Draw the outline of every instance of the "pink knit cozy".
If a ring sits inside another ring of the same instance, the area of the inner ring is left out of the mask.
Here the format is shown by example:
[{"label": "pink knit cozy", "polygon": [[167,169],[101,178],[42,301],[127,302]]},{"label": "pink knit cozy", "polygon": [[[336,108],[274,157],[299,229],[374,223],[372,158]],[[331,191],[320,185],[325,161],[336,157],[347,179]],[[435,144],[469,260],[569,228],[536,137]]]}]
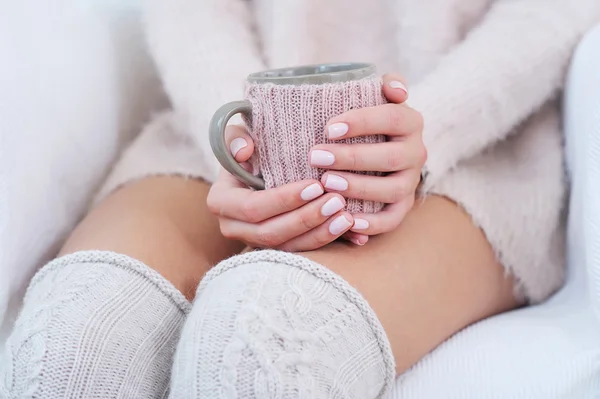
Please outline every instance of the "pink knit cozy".
[{"label": "pink knit cozy", "polygon": [[[269,83],[252,83],[247,86],[246,97],[252,104],[252,121],[246,120],[251,135],[256,144],[256,150],[254,162],[263,178],[267,189],[308,178],[320,179],[326,170],[311,167],[309,163],[309,153],[311,148],[317,144],[330,143],[325,134],[325,126],[330,119],[349,110],[379,105],[387,102],[382,92],[382,79],[376,76],[363,79],[338,83],[291,85],[280,85]],[[374,213],[382,209],[385,204],[353,199],[348,199],[347,210],[352,213]],[[337,141],[344,143],[374,143],[383,142],[387,139],[382,134]],[[359,172],[363,174],[380,175],[375,172]]]}]

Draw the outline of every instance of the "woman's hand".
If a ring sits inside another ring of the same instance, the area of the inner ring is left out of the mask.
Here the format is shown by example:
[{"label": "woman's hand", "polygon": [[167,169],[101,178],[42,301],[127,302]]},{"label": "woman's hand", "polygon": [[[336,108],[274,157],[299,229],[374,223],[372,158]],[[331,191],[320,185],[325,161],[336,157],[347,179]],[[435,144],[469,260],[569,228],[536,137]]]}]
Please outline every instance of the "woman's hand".
[{"label": "woman's hand", "polygon": [[[354,220],[348,212],[342,211],[346,203],[343,196],[337,193],[325,193],[322,184],[315,180],[306,180],[267,190],[257,191],[251,190],[226,171],[222,171],[217,181],[213,184],[207,200],[209,209],[219,218],[221,232],[225,237],[243,242],[252,248],[273,248],[293,252],[307,251],[317,249],[339,238],[353,226]],[[242,126],[231,126],[227,128],[226,137],[230,150],[239,163],[247,162],[254,150],[253,141]]]},{"label": "woman's hand", "polygon": [[[331,119],[326,126],[326,132],[331,140],[347,139],[352,137],[382,134],[388,136],[388,142],[373,144],[325,144],[316,146],[311,150],[310,159],[311,166],[331,170],[325,173],[321,181],[326,191],[339,193],[345,197],[388,203],[383,211],[375,214],[353,214],[355,225],[345,238],[362,245],[368,240],[368,236],[389,232],[397,228],[408,211],[412,208],[415,198],[415,193],[420,181],[422,168],[427,158],[427,153],[422,140],[423,120],[421,114],[405,104],[408,94],[398,75],[384,75],[384,94],[391,103],[379,106],[352,110]],[[344,171],[375,171],[388,173],[382,177],[360,175]]]}]

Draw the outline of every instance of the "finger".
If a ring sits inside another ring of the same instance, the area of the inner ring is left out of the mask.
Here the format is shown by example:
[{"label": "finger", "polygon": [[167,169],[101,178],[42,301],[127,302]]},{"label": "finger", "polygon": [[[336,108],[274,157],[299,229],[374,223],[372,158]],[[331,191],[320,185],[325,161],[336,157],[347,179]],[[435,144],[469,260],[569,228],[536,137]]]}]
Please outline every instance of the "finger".
[{"label": "finger", "polygon": [[343,211],[337,213],[320,226],[302,235],[287,242],[278,249],[290,252],[298,252],[314,250],[322,247],[336,240],[351,228],[353,224],[353,217],[347,212]]},{"label": "finger", "polygon": [[402,201],[386,206],[383,211],[372,214],[358,214],[354,215],[355,224],[351,230],[354,232],[371,236],[384,233],[390,232],[396,229],[400,224],[406,215],[412,208],[414,204],[414,196],[410,196]]},{"label": "finger", "polygon": [[420,172],[415,169],[408,169],[402,171],[393,173],[386,176],[373,176],[344,172],[328,172],[323,175],[321,182],[327,192],[339,192],[346,198],[351,198],[385,203],[389,204],[399,202],[408,196],[413,195],[419,183],[420,177]]},{"label": "finger", "polygon": [[408,92],[407,85],[405,79],[401,75],[390,73],[383,75],[383,92],[388,101],[398,104],[403,103],[408,99]]},{"label": "finger", "polygon": [[325,131],[330,140],[345,139],[353,137],[381,134],[392,136],[403,136],[422,131],[423,127],[423,119],[420,113],[413,109],[405,105],[399,104],[385,104],[379,106],[362,108],[351,110],[331,119],[326,126]]},{"label": "finger", "polygon": [[344,209],[346,202],[340,194],[328,194],[294,211],[278,216],[257,224],[227,219],[221,221],[221,230],[224,236],[234,239],[241,240],[256,247],[269,248],[276,248],[290,240],[318,227],[325,222],[333,215]]},{"label": "finger", "polygon": [[413,143],[408,141],[392,141],[383,143],[363,144],[328,144],[315,146],[309,156],[311,166],[325,169],[359,171],[393,172],[409,168],[419,164],[425,156],[425,150],[417,142]]},{"label": "finger", "polygon": [[315,180],[305,180],[288,184],[275,188],[264,190],[254,191],[245,187],[240,187],[240,183],[232,176],[224,171],[210,190],[207,202],[209,210],[217,216],[253,223],[258,223],[278,215],[292,211],[323,195],[324,191],[320,183]]},{"label": "finger", "polygon": [[251,137],[243,126],[235,125],[230,125],[226,127],[225,134],[225,140],[231,153],[238,162],[245,162],[250,158],[254,151],[254,144]]},{"label": "finger", "polygon": [[344,239],[351,242],[356,245],[358,246],[362,246],[366,244],[369,240],[369,236],[351,231],[347,231],[342,237]]}]

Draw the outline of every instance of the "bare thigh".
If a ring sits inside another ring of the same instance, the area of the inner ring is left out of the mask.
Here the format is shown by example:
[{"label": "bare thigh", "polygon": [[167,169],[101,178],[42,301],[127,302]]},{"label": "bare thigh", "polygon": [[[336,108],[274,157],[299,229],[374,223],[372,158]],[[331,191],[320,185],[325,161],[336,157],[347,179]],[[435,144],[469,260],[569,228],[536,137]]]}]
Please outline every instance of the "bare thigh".
[{"label": "bare thigh", "polygon": [[103,250],[112,251],[130,256],[143,262],[157,271],[174,284],[188,299],[192,299],[197,285],[205,273],[218,262],[243,250],[243,244],[224,238],[220,233],[218,221],[207,209],[206,200],[210,186],[200,181],[178,177],[154,177],[132,183],[116,191],[90,212],[73,232],[61,250],[61,254],[84,250]]},{"label": "bare thigh", "polygon": [[470,324],[485,318],[514,308],[519,305],[513,294],[513,279],[506,276],[503,268],[495,259],[493,251],[481,230],[474,226],[469,217],[454,203],[444,198],[432,196],[415,207],[395,232],[372,238],[365,247],[359,247],[338,243],[303,255],[326,266],[343,277],[365,297],[378,316],[390,340],[397,365],[397,373],[402,373],[452,335]]}]

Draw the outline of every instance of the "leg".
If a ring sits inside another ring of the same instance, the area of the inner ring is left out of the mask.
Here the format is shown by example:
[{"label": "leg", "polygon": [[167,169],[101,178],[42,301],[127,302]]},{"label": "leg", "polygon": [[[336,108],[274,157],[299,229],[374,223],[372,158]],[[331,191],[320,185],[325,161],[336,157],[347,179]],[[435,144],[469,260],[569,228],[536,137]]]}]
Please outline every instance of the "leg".
[{"label": "leg", "polygon": [[[242,249],[240,244],[225,239],[220,235],[216,221],[205,207],[208,185],[196,180],[179,177],[156,177],[142,179],[117,190],[90,213],[71,235],[61,252],[62,257],[45,266],[34,278],[27,292],[24,306],[6,346],[6,358],[0,364],[0,397],[87,398],[164,398],[168,393],[173,354],[197,283],[210,266]],[[144,173],[158,166],[166,171],[177,170],[196,171],[195,165],[183,164],[199,159],[185,139],[173,143],[177,136],[162,119],[146,130],[125,154],[105,187],[106,191]]]},{"label": "leg", "polygon": [[398,230],[390,234],[373,238],[367,246],[351,250],[346,245],[338,244],[304,255],[324,265],[341,276],[359,291],[370,304],[384,327],[391,344],[396,362],[397,373],[403,372],[452,335],[467,326],[482,319],[515,308],[518,304],[513,294],[513,282],[495,260],[493,252],[483,234],[455,204],[440,197],[430,197],[421,206],[417,205]]},{"label": "leg", "polygon": [[495,260],[491,249],[482,233],[454,203],[439,197],[429,197],[423,204],[416,207],[396,232],[373,239],[363,248],[340,243],[300,256],[268,251],[260,251],[240,256],[224,262],[208,274],[199,287],[199,294],[184,328],[174,364],[173,387],[176,398],[205,397],[206,393],[217,390],[228,398],[243,394],[249,398],[272,396],[293,397],[297,391],[311,397],[376,398],[391,384],[396,374],[404,371],[454,333],[474,322],[519,305],[513,294],[513,282]]},{"label": "leg", "polygon": [[208,210],[206,206],[209,185],[200,181],[177,177],[157,177],[145,179],[129,185],[111,195],[101,205],[88,215],[72,234],[62,249],[60,254],[64,254],[85,250],[106,250],[127,255],[144,263],[158,272],[168,280],[189,299],[193,298],[198,282],[211,266],[228,257],[240,252],[243,248],[242,244],[225,239],[220,233],[217,219]]}]

